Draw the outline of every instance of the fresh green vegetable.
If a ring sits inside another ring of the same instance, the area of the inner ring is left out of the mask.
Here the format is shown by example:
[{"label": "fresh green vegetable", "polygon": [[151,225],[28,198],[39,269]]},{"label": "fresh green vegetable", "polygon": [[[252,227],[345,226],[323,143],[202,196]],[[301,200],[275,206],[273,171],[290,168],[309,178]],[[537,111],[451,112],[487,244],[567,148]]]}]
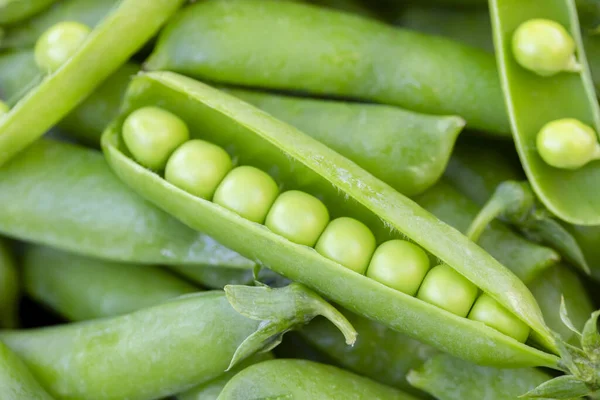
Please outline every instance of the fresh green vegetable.
[{"label": "fresh green vegetable", "polygon": [[53,398],[43,389],[20,359],[0,341],[0,386],[2,389],[2,395],[4,400],[20,400],[24,399],[31,400],[53,400]]},{"label": "fresh green vegetable", "polygon": [[17,313],[20,294],[20,281],[18,272],[13,255],[9,248],[8,244],[0,240],[0,328],[16,328],[18,324],[18,317]]},{"label": "fresh green vegetable", "polygon": [[0,25],[16,24],[21,22],[26,19],[31,17],[47,8],[57,0],[2,0],[0,3]]},{"label": "fresh green vegetable", "polygon": [[91,30],[85,25],[75,22],[61,22],[51,27],[39,37],[36,43],[34,53],[36,63],[43,73],[53,73],[72,57],[83,44],[89,35]]},{"label": "fresh green vegetable", "polygon": [[557,168],[572,169],[578,169],[593,160],[600,159],[600,144],[597,139],[597,135],[593,128],[575,119],[563,119],[550,122],[542,127],[536,139],[536,143],[539,154],[546,163]]}]

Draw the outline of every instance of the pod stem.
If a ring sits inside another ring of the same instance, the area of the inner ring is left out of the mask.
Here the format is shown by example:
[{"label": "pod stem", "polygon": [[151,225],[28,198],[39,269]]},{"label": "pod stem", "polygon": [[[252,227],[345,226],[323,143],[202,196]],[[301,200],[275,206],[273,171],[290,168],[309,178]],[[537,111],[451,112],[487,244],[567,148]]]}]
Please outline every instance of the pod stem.
[{"label": "pod stem", "polygon": [[257,286],[229,285],[225,286],[225,291],[228,301],[235,310],[246,317],[260,322],[258,329],[244,340],[236,350],[229,366],[228,370],[243,360],[255,353],[269,351],[281,343],[283,334],[308,323],[316,316],[323,316],[331,321],[343,334],[347,344],[352,345],[356,342],[357,332],[346,318],[336,309],[312,290],[298,283],[292,283],[286,287],[274,289],[262,284]]}]

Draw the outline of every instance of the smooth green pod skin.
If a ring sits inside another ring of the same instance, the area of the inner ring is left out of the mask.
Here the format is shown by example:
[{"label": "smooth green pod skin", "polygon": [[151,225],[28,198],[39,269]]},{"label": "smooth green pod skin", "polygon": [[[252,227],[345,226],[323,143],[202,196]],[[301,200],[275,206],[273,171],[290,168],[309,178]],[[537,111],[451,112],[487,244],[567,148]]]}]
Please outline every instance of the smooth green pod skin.
[{"label": "smooth green pod skin", "polygon": [[395,289],[412,296],[416,294],[419,287],[428,272],[430,265],[429,259],[427,255],[421,248],[414,244],[407,241],[399,240],[392,240],[382,244],[378,247],[373,255],[366,273],[367,276]]},{"label": "smooth green pod skin", "polygon": [[0,342],[0,386],[2,389],[3,400],[54,400],[42,387],[35,379],[25,365],[7,346]]},{"label": "smooth green pod skin", "polygon": [[20,288],[21,284],[16,264],[8,245],[3,239],[0,243],[0,328],[16,328],[18,324],[18,305],[20,297]]},{"label": "smooth green pod skin", "polygon": [[[576,170],[564,170],[549,166],[539,155],[536,148],[536,138],[541,127],[547,123],[567,116],[576,119],[600,132],[600,109],[583,47],[577,14],[573,0],[536,0],[525,3],[519,0],[494,0],[489,2],[500,77],[504,90],[505,100],[511,122],[513,136],[522,165],[534,191],[546,208],[559,218],[570,223],[584,225],[600,225],[600,198],[595,191],[600,178],[600,162],[594,161]],[[520,66],[513,57],[511,47],[511,34],[524,22],[540,16],[541,9],[545,18],[552,20],[564,26],[575,40],[581,72],[560,74],[550,78],[538,76]],[[536,112],[531,112],[531,104],[535,104]]]},{"label": "smooth green pod skin", "polygon": [[310,94],[351,98],[398,106],[420,112],[443,115],[461,115],[470,127],[496,133],[506,132],[510,129],[502,98],[493,56],[479,50],[441,38],[393,28],[373,20],[298,3],[238,0],[234,1],[205,1],[187,8],[172,19],[160,36],[154,52],[144,66],[150,70],[169,70],[220,83],[280,90],[306,92]]},{"label": "smooth green pod skin", "polygon": [[100,400],[114,399],[149,400],[177,393],[195,384],[208,381],[220,375],[227,368],[237,346],[258,327],[259,322],[245,317],[235,311],[230,305],[222,291],[211,291],[181,297],[153,307],[144,309],[122,316],[44,328],[0,332],[0,339],[21,357],[39,381],[52,394],[61,399],[94,398]]},{"label": "smooth green pod skin", "polygon": [[255,264],[220,245],[212,239],[190,229],[142,199],[116,178],[99,152],[74,145],[48,140],[42,140],[13,160],[0,168],[0,231],[7,236],[89,256],[117,261],[150,264],[182,264],[217,265],[241,268],[252,268]]},{"label": "smooth green pod skin", "polygon": [[490,400],[511,400],[515,399],[553,377],[537,369],[532,368],[522,369],[501,369],[478,366],[444,354],[440,354],[426,361],[423,366],[415,369],[408,376],[409,382],[414,386],[423,390],[440,400],[462,400],[467,399]]},{"label": "smooth green pod skin", "polygon": [[315,247],[316,251],[327,258],[336,262],[358,273],[363,274],[366,272],[369,262],[376,248],[376,241],[372,232],[361,222],[355,219],[347,217],[341,217],[330,222],[320,237]]},{"label": "smooth green pod skin", "polygon": [[7,114],[9,110],[9,106],[5,103],[1,101],[0,102],[0,117],[5,114]]},{"label": "smooth green pod skin", "polygon": [[576,239],[578,243],[581,247],[592,271],[592,276],[598,281],[600,281],[600,246],[597,245],[600,243],[600,226],[589,226],[567,225],[565,226]]},{"label": "smooth green pod skin", "polygon": [[51,308],[69,320],[76,321],[114,316],[124,314],[155,305],[178,296],[199,291],[196,287],[157,267],[111,262],[79,256],[49,248],[38,246],[26,250],[23,265],[23,287],[30,297]]},{"label": "smooth green pod skin", "polygon": [[91,32],[90,28],[85,25],[75,22],[68,21],[59,23],[51,27],[38,38],[34,50],[34,54],[37,65],[42,73],[52,73],[59,69],[68,59],[72,57],[83,44]]},{"label": "smooth green pod skin", "polygon": [[[451,266],[534,328],[543,343],[548,336],[531,294],[513,274],[465,237],[360,168],[322,144],[251,106],[199,82],[170,72],[159,72],[135,76],[128,91],[123,111],[124,115],[140,107],[160,104],[177,113],[190,127],[192,137],[200,137],[226,148],[231,148],[242,164],[251,164],[273,173],[276,180],[283,183],[283,189],[297,189],[320,196],[332,214],[351,215],[365,222],[382,241],[390,237],[390,227],[396,229]],[[492,329],[446,312],[436,307],[392,289],[326,259],[312,249],[295,244],[214,204],[192,196],[174,187],[157,175],[141,167],[123,153],[118,119],[104,133],[102,143],[105,155],[116,174],[137,192],[188,224],[211,235],[251,259],[256,260],[288,278],[303,283],[350,310],[376,320],[454,354],[480,363],[509,366],[530,365],[554,365],[557,359],[553,356],[517,342]]]},{"label": "smooth green pod skin", "polygon": [[54,24],[64,21],[73,21],[78,22],[90,27],[96,26],[101,20],[114,6],[118,0],[62,0],[44,12],[39,14],[28,20],[7,28],[6,36],[0,45],[3,48],[26,48],[33,47],[39,36]]},{"label": "smooth green pod skin", "polygon": [[266,218],[265,225],[274,232],[285,237],[295,243],[302,244],[310,247],[314,246],[329,222],[329,213],[327,209],[319,199],[304,192],[300,191],[289,191],[280,195],[275,201]]},{"label": "smooth green pod skin", "polygon": [[93,31],[83,45],[60,69],[46,76],[39,85],[34,88],[13,107],[6,117],[0,120],[0,166],[38,139],[51,127],[59,121],[95,90],[99,85],[129,59],[149,39],[155,34],[162,25],[182,4],[183,0],[164,0],[148,2],[144,0],[123,0]]},{"label": "smooth green pod skin", "polygon": [[192,140],[185,143],[175,150],[168,161],[165,170],[165,179],[171,183],[194,195],[207,199],[212,199],[215,191],[221,181],[232,168],[232,160],[225,150],[208,142],[197,140]]},{"label": "smooth green pod skin", "polygon": [[18,23],[31,17],[49,7],[57,0],[3,0],[0,4],[0,25],[5,25]]},{"label": "smooth green pod skin", "polygon": [[171,154],[181,145],[189,140],[189,128],[174,114],[157,107],[146,107],[137,110],[128,115],[123,124],[123,139],[128,149],[134,158],[141,164],[153,170],[160,171],[164,169]]},{"label": "smooth green pod skin", "polygon": [[416,400],[412,396],[362,377],[335,367],[304,360],[292,360],[280,359],[259,363],[245,369],[230,380],[219,396],[217,400],[246,400],[262,398],[275,398],[279,396],[301,400],[320,399],[324,400],[351,399],[379,399]]},{"label": "smooth green pod skin", "polygon": [[234,212],[242,217],[259,224],[264,222],[271,207],[279,193],[279,189],[276,183],[271,176],[259,169],[251,166],[241,166],[230,171],[217,188],[213,199],[214,203]]},{"label": "smooth green pod skin", "polygon": [[[62,132],[88,144],[98,146],[100,136],[103,130],[117,114],[124,93],[131,76],[136,74],[139,70],[139,66],[132,63],[126,63],[110,76],[87,98],[61,120],[57,125]],[[32,50],[19,50],[0,55],[0,97],[14,103],[22,97],[27,94],[27,90],[37,83],[40,77],[40,73],[35,63]]]},{"label": "smooth green pod skin", "polygon": [[360,165],[408,197],[422,192],[434,184],[442,174],[452,151],[454,143],[464,124],[461,118],[453,116],[435,116],[417,113],[385,105],[365,104],[327,100],[316,100],[235,89],[225,89],[231,94],[259,108],[292,125]]}]

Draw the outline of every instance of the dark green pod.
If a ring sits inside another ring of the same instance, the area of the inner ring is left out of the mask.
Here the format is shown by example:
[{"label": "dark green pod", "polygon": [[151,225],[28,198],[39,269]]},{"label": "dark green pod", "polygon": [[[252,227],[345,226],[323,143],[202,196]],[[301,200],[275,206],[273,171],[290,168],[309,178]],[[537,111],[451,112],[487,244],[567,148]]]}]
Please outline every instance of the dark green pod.
[{"label": "dark green pod", "polygon": [[[382,239],[390,237],[390,227],[405,235],[448,264],[529,324],[539,335],[541,342],[552,343],[535,300],[517,277],[454,229],[446,225],[405,197],[324,145],[246,103],[194,80],[173,73],[164,72],[138,75],[131,83],[123,110],[123,116],[143,106],[160,105],[181,117],[192,130],[192,137],[199,137],[231,150],[243,165],[250,165],[272,172],[276,180],[287,189],[297,189],[320,194],[326,205],[338,215],[352,215],[364,221]],[[521,344],[481,324],[455,316],[427,303],[389,288],[326,259],[311,248],[295,244],[215,204],[193,196],[169,184],[158,175],[140,166],[126,155],[120,135],[121,116],[104,134],[102,144],[106,156],[116,173],[136,191],[196,229],[202,230],[248,257],[268,266],[276,272],[313,288],[350,310],[377,320],[454,354],[482,363],[511,366],[526,365],[556,365],[554,356]]]},{"label": "dark green pod", "polygon": [[8,236],[86,255],[118,261],[143,263],[223,265],[233,267],[251,268],[254,264],[220,245],[208,237],[190,229],[142,199],[119,181],[114,175],[99,152],[70,144],[47,140],[42,140],[10,162],[0,168],[0,232]]},{"label": "dark green pod", "polygon": [[170,70],[219,83],[270,89],[305,92],[315,95],[350,98],[394,105],[425,113],[462,116],[467,122],[468,126],[499,134],[510,130],[505,111],[493,56],[485,52],[446,39],[393,28],[373,20],[316,7],[295,3],[238,0],[234,1],[204,1],[187,8],[177,15],[160,35],[156,49],[144,66],[151,70]]},{"label": "dark green pod", "polygon": [[415,400],[412,396],[362,377],[334,367],[304,360],[282,360],[265,361],[247,368],[231,379],[219,396],[218,400],[285,399],[312,400],[312,399],[329,400],[347,399],[352,400],[369,399],[388,400]]}]

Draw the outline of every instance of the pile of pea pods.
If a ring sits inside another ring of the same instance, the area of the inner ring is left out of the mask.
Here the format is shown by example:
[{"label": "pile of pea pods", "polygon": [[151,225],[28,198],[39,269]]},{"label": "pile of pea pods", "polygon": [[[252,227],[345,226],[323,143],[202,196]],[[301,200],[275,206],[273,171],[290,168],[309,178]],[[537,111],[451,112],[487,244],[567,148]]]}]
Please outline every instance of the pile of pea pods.
[{"label": "pile of pea pods", "polygon": [[600,0],[0,0],[0,400],[425,400],[600,399],[600,31]]}]

